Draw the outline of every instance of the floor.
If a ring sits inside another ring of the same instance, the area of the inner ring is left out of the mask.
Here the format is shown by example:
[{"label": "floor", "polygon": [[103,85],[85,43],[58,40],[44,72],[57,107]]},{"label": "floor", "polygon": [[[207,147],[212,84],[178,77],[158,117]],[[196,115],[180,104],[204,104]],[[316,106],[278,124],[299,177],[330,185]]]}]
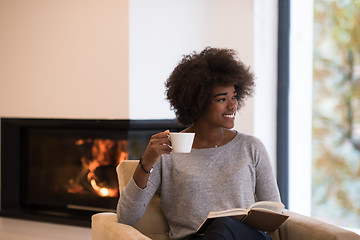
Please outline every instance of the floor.
[{"label": "floor", "polygon": [[31,221],[0,217],[0,239],[3,240],[66,240],[70,240],[74,239],[79,240],[91,240],[91,228],[72,226],[64,225]]}]

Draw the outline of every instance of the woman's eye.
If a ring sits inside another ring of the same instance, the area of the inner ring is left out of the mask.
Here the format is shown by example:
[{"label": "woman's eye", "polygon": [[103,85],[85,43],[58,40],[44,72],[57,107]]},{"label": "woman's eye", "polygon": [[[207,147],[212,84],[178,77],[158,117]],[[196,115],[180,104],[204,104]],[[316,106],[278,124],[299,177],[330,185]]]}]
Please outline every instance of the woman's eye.
[{"label": "woman's eye", "polygon": [[217,100],[217,102],[221,102],[225,101],[225,98],[221,98]]},{"label": "woman's eye", "polygon": [[232,100],[233,98],[233,100],[237,99],[237,95],[234,95],[236,96],[233,96]]}]

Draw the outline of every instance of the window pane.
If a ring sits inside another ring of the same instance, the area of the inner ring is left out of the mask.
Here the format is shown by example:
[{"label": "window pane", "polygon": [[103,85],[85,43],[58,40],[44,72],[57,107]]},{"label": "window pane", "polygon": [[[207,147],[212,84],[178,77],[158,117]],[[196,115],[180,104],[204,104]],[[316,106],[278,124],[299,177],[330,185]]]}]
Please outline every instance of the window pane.
[{"label": "window pane", "polygon": [[312,145],[312,216],[317,217],[340,226],[360,228],[360,30],[360,0],[314,0],[314,19],[313,80]]}]

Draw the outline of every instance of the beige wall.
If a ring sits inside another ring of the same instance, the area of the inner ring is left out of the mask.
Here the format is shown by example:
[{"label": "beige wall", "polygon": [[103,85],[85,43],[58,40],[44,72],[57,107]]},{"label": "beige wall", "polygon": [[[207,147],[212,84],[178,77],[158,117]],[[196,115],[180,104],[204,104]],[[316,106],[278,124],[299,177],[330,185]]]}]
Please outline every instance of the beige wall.
[{"label": "beige wall", "polygon": [[[157,0],[150,3],[146,1],[120,1],[110,0],[105,2],[80,0],[51,1],[47,0],[1,0],[0,5],[0,28],[1,32],[0,45],[0,117],[92,118],[118,119],[129,118],[173,118],[174,116],[164,98],[164,82],[175,65],[180,59],[182,54],[201,49],[206,46],[227,47],[238,50],[240,57],[246,64],[253,65],[253,0],[242,1],[230,0],[224,2],[217,0],[210,3],[206,0],[193,2],[189,0],[170,3],[164,0]],[[235,128],[246,133],[253,133],[253,102],[251,98],[237,117]],[[182,7],[187,13],[187,17],[183,18],[183,12],[177,10]]]},{"label": "beige wall", "polygon": [[7,117],[94,118],[128,118],[129,112],[128,103],[128,1],[109,0],[105,1],[85,0],[63,0],[59,1],[43,0],[1,0],[0,5],[0,117]]},{"label": "beige wall", "polygon": [[[60,118],[128,118],[129,113],[128,92],[128,13],[128,1],[109,0],[105,1],[82,0],[0,0],[0,117],[37,117]],[[74,239],[91,239],[91,230],[86,228],[11,219],[0,217],[0,239],[18,240],[33,239],[41,240]]]}]

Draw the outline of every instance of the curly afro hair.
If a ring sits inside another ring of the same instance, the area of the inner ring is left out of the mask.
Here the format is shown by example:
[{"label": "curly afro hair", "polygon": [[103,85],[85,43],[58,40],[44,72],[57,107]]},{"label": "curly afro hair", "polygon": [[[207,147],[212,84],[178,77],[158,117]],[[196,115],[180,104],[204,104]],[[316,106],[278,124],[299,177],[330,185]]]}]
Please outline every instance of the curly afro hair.
[{"label": "curly afro hair", "polygon": [[236,58],[236,52],[231,49],[223,49],[207,47],[200,53],[194,52],[188,55],[184,55],[182,59],[165,83],[166,89],[166,98],[169,100],[171,107],[174,111],[180,124],[185,126],[189,126],[197,122],[206,111],[211,102],[212,96],[212,90],[214,86],[233,86],[237,92],[238,110],[241,108],[246,98],[252,95],[255,85],[254,80],[254,76],[249,67],[245,66],[241,61]]}]

